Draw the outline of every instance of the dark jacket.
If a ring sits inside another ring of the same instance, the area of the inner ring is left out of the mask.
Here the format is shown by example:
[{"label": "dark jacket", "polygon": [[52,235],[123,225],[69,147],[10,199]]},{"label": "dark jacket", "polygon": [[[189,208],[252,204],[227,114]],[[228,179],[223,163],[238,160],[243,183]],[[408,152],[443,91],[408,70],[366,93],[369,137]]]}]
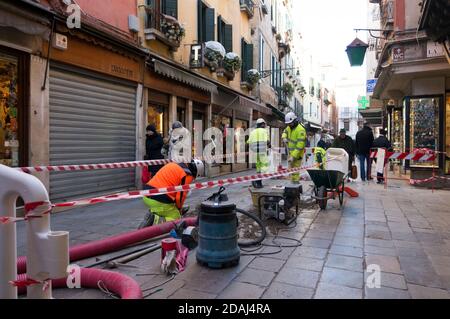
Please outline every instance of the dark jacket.
[{"label": "dark jacket", "polygon": [[384,148],[388,150],[388,151],[392,151],[392,147],[391,143],[385,136],[381,135],[376,139],[374,140],[373,144],[373,148]]},{"label": "dark jacket", "polygon": [[164,159],[164,157],[161,152],[161,150],[163,146],[163,140],[162,136],[158,133],[156,131],[153,127],[149,127],[152,132],[154,132],[154,135],[150,136],[147,135],[146,142],[146,157],[150,160],[160,159]]},{"label": "dark jacket", "polygon": [[369,155],[374,141],[374,136],[371,128],[366,126],[356,134],[356,154],[361,155]]},{"label": "dark jacket", "polygon": [[353,140],[350,136],[346,135],[345,139],[341,139],[340,137],[337,137],[334,141],[331,147],[334,148],[340,148],[345,150],[349,155],[349,156],[351,160],[354,156],[355,152],[355,145]]}]

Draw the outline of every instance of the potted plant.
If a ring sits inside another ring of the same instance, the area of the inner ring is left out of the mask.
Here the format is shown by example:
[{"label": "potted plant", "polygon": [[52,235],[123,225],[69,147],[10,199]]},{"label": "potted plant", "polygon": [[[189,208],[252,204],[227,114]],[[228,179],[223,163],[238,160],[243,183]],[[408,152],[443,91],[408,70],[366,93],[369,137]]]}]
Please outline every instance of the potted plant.
[{"label": "potted plant", "polygon": [[173,17],[166,15],[164,15],[162,20],[161,23],[161,29],[165,37],[170,41],[179,44],[184,37],[185,35],[185,28]]},{"label": "potted plant", "polygon": [[287,95],[285,96],[289,99],[291,99],[292,98],[295,91],[295,90],[292,84],[287,82],[283,85],[282,89],[283,93]]},{"label": "potted plant", "polygon": [[249,69],[247,73],[247,81],[250,85],[252,88],[258,83],[261,78],[261,75],[259,71],[255,69]]},{"label": "potted plant", "polygon": [[225,57],[225,53],[226,53],[225,49],[221,43],[214,41],[210,41],[205,43],[205,55],[204,53],[205,60],[205,64],[209,66],[211,72],[215,72],[218,69],[222,62]]},{"label": "potted plant", "polygon": [[241,69],[242,63],[240,58],[237,54],[233,52],[228,52],[225,56],[223,60],[223,66],[225,70],[225,74],[226,76],[229,80],[233,80],[236,72],[237,72]]}]

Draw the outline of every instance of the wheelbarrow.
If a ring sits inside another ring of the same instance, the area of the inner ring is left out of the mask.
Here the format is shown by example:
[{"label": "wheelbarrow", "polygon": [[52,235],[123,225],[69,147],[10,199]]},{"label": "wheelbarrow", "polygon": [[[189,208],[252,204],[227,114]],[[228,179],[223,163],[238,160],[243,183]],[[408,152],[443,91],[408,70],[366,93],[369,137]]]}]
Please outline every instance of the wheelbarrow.
[{"label": "wheelbarrow", "polygon": [[342,208],[344,200],[345,184],[345,180],[348,176],[349,173],[345,174],[343,172],[334,170],[309,169],[307,170],[310,177],[314,184],[314,192],[315,196],[313,197],[317,202],[322,210],[326,209],[328,200],[332,199],[334,200],[338,197],[341,209]]}]

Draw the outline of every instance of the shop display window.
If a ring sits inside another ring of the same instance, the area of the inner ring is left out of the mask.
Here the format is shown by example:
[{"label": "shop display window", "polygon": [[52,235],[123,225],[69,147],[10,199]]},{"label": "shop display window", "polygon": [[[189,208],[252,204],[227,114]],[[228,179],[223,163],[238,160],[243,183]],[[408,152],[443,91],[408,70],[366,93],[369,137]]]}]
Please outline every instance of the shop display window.
[{"label": "shop display window", "polygon": [[0,164],[13,167],[19,166],[19,145],[18,130],[19,126],[18,119],[18,66],[19,62],[17,58],[4,54],[0,52]]},{"label": "shop display window", "polygon": [[226,148],[227,137],[230,131],[232,119],[229,117],[218,115],[214,115],[213,118],[213,126],[217,128],[222,132],[222,136],[223,140],[222,142],[223,146],[223,151],[222,149],[223,154],[226,154],[227,146]]},{"label": "shop display window", "polygon": [[[248,140],[248,136],[244,139],[241,138],[240,134],[245,134],[248,128],[248,121],[241,120],[237,119],[234,120],[235,138],[235,153],[242,152],[246,152],[246,141]],[[244,143],[244,145],[241,144]]]},{"label": "shop display window", "polygon": [[168,132],[167,131],[167,123],[168,119],[167,115],[166,108],[162,106],[159,106],[149,105],[148,110],[148,124],[152,124],[156,126],[157,131],[163,136],[167,136]]},{"label": "shop display window", "polygon": [[[427,149],[439,151],[439,98],[419,98],[419,99],[410,99],[410,146],[412,150],[425,148]],[[411,161],[411,166],[422,167],[427,167],[438,166],[438,159],[435,163],[429,162],[417,162]]]},{"label": "shop display window", "polygon": [[404,146],[403,141],[404,140],[403,111],[402,109],[394,109],[392,113],[392,122],[391,126],[392,138],[392,145],[395,152],[401,152],[404,150]]}]

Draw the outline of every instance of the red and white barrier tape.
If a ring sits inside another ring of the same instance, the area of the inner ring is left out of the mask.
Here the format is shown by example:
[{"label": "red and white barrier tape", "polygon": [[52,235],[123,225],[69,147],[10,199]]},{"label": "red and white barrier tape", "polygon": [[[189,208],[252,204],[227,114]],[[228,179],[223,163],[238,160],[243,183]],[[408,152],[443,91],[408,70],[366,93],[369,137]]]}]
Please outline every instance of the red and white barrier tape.
[{"label": "red and white barrier tape", "polygon": [[443,180],[450,180],[450,177],[440,176],[434,176],[426,179],[420,180],[411,179],[410,181],[410,185],[418,185],[433,181],[434,180],[442,179]]},{"label": "red and white barrier tape", "polygon": [[[437,152],[430,150],[416,150],[418,151],[410,152],[386,152],[385,159],[400,160],[409,160],[426,162],[427,161],[435,161],[436,159],[436,154],[441,152]],[[372,151],[370,156],[372,159],[377,158],[378,151]]]},{"label": "red and white barrier tape", "polygon": [[20,221],[28,220],[32,218],[40,218],[43,216],[51,213],[53,206],[50,202],[37,202],[33,203],[25,204],[25,216],[24,218],[14,217],[10,217],[4,216],[0,217],[0,225],[4,224],[2,225],[13,223]]},{"label": "red and white barrier tape", "polygon": [[34,285],[42,284],[44,285],[42,290],[44,291],[48,289],[50,287],[51,279],[40,281],[33,279],[28,278],[25,280],[20,280],[10,281],[9,284],[15,287],[20,288],[25,288]]},{"label": "red and white barrier tape", "polygon": [[[118,169],[151,166],[163,165],[167,164],[171,162],[176,162],[181,163],[186,161],[182,156],[174,160],[158,160],[138,161],[124,162],[114,163],[92,164],[69,165],[47,166],[24,167],[16,168],[15,169],[26,173],[45,172],[79,171],[99,170],[106,169]],[[244,153],[228,154],[224,154],[212,156],[196,157],[192,157],[203,161],[212,162],[225,159],[232,158],[236,156],[245,156],[250,153],[246,152]]]},{"label": "red and white barrier tape", "polygon": [[188,185],[167,187],[163,188],[139,191],[133,191],[86,199],[56,204],[52,205],[48,202],[43,202],[29,203],[25,206],[27,213],[26,217],[22,219],[16,218],[3,217],[4,219],[0,224],[12,223],[21,220],[26,220],[30,218],[41,217],[46,214],[50,213],[53,207],[59,207],[63,208],[89,205],[113,201],[129,199],[134,199],[172,193],[204,189],[214,188],[233,184],[237,184],[286,176],[301,172],[307,169],[316,167],[316,165],[311,166],[282,170],[276,173],[260,174],[246,176],[198,183],[193,183]]}]

